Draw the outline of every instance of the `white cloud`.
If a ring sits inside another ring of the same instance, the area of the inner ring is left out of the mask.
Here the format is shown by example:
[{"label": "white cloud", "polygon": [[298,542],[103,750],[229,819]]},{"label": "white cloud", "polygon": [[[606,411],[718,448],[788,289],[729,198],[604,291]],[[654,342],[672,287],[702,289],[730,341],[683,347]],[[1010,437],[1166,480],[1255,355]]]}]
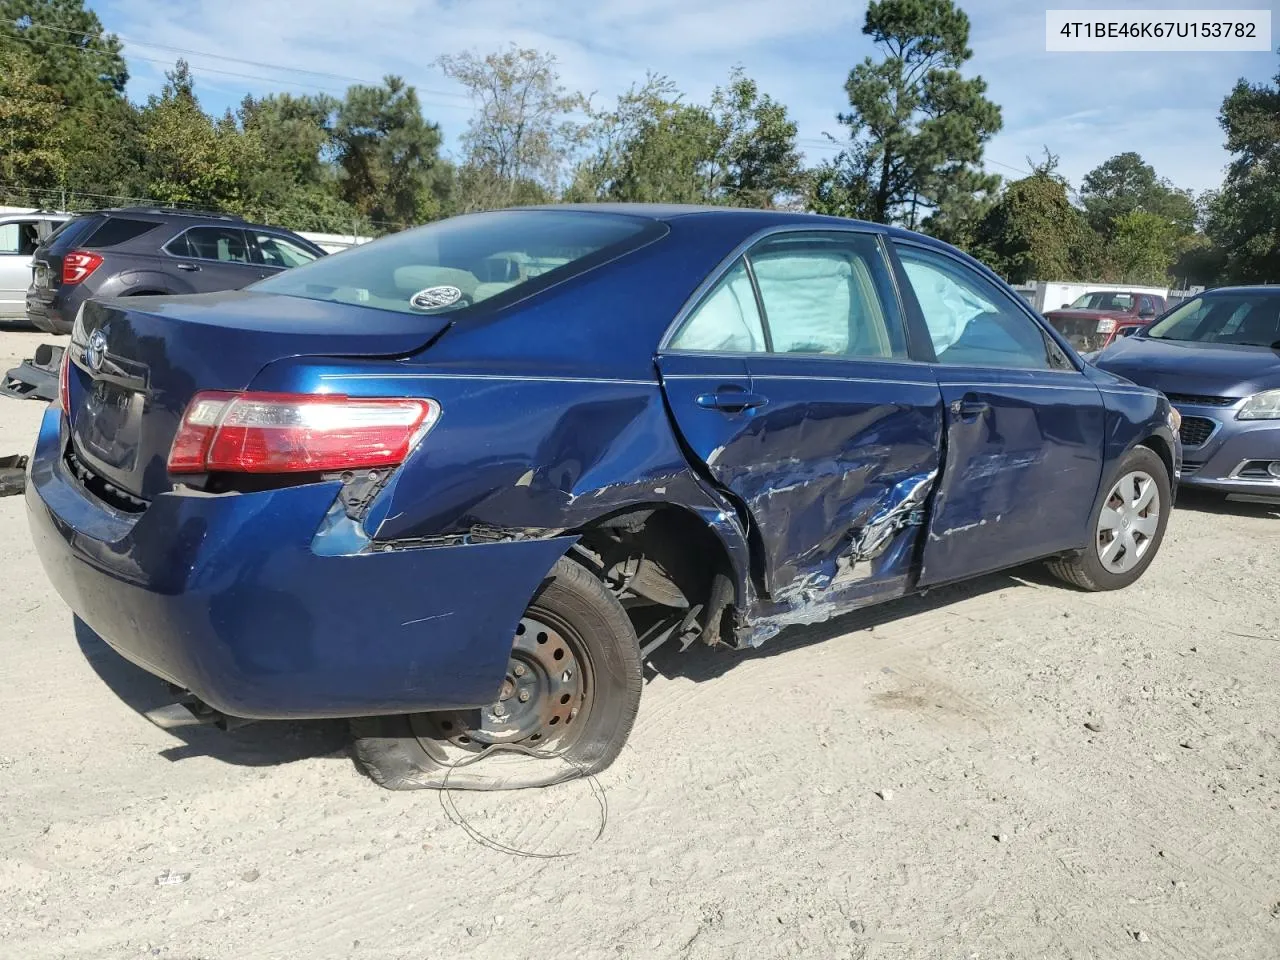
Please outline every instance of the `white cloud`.
[{"label": "white cloud", "polygon": [[[374,81],[391,72],[417,85],[428,116],[442,123],[449,143],[463,130],[471,108],[458,89],[433,66],[438,55],[468,50],[487,52],[513,43],[556,53],[565,85],[609,101],[650,70],[670,75],[692,99],[703,100],[737,62],[791,110],[805,141],[839,129],[834,114],[845,106],[843,83],[849,69],[871,50],[860,30],[864,6],[835,6],[824,0],[527,0],[314,0],[304,5],[243,0],[190,0],[175,17],[158,16],[153,0],[104,0],[97,8],[106,25],[129,39]],[[1237,76],[1265,79],[1275,70],[1270,54],[1049,54],[1044,51],[1043,9],[1015,0],[968,3],[975,57],[967,69],[987,78],[990,96],[1002,106],[1006,126],[987,152],[996,161],[1023,168],[1026,155],[1039,156],[1044,143],[1061,156],[1063,172],[1077,182],[1084,172],[1114,153],[1135,149],[1178,184],[1200,189],[1217,185],[1225,160],[1215,114]],[[320,84],[341,93],[345,80],[295,74],[191,55],[199,89],[211,108],[234,104],[245,90],[290,89],[285,82]],[[133,95],[143,96],[159,87],[163,67],[135,59]],[[126,53],[172,60],[175,52],[126,44]],[[206,68],[280,78],[275,82],[213,76]],[[831,152],[809,145],[814,160]]]}]

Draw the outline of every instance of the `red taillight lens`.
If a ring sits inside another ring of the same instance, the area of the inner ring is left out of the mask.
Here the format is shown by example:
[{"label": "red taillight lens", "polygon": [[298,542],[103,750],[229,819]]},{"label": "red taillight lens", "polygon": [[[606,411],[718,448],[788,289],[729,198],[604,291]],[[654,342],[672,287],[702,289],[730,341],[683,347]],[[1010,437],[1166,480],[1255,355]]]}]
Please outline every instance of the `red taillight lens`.
[{"label": "red taillight lens", "polygon": [[70,370],[70,346],[63,350],[59,368],[59,376],[57,402],[64,414],[70,417],[70,401],[69,392]]},{"label": "red taillight lens", "polygon": [[62,266],[62,285],[72,285],[80,283],[93,273],[103,263],[103,258],[98,254],[86,251],[79,250],[70,252],[64,256]]},{"label": "red taillight lens", "polygon": [[172,445],[168,463],[170,473],[236,472],[241,473],[321,472],[398,465],[439,418],[440,406],[429,399],[367,398],[309,394],[235,393],[210,391],[197,394],[189,404]]}]

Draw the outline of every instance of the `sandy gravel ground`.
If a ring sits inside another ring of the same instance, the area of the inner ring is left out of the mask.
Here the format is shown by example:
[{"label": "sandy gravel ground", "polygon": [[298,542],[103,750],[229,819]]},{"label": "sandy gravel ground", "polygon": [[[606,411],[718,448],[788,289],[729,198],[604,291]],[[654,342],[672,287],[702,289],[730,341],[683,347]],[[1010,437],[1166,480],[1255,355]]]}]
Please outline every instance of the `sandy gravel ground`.
[{"label": "sandy gravel ground", "polygon": [[[1174,516],[1161,558],[1133,590],[1091,597],[1054,586],[1033,568],[786,635],[754,656],[700,652],[664,658],[647,689],[630,746],[600,781],[608,800],[608,827],[593,844],[601,812],[585,782],[519,795],[456,795],[457,810],[484,835],[530,851],[579,853],[554,860],[512,856],[479,844],[449,818],[437,793],[388,794],[360,777],[344,754],[341,729],[323,723],[167,734],[137,713],[164,700],[160,685],[75,629],[33,558],[20,497],[0,499],[0,536],[9,561],[0,588],[0,707],[0,957],[389,958],[570,956],[596,958],[1278,958],[1280,948],[1280,510],[1193,499]],[[0,399],[0,454],[28,450],[42,404]],[[25,356],[42,337],[5,332],[0,353]]]}]

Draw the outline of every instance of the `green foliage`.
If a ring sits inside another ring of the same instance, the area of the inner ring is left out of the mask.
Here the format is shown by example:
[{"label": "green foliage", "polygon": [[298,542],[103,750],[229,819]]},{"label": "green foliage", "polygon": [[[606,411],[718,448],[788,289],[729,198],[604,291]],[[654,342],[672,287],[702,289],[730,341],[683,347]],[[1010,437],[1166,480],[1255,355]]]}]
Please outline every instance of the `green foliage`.
[{"label": "green foliage", "polygon": [[230,116],[216,122],[199,107],[188,65],[180,59],[174,70],[166,74],[167,82],[160,95],[151,97],[141,113],[142,141],[147,157],[145,166],[147,195],[163,203],[193,205],[210,209],[223,208],[239,212],[245,199],[245,175],[257,157],[257,144],[242,136]]},{"label": "green foliage", "polygon": [[466,88],[478,108],[461,140],[465,158],[459,173],[460,204],[464,210],[486,209],[549,200],[558,193],[564,164],[583,134],[583,124],[572,118],[587,108],[585,99],[560,85],[554,55],[512,46],[507,50],[482,57],[469,53],[443,57],[438,61],[443,72]]},{"label": "green foliage", "polygon": [[122,96],[129,76],[118,38],[106,33],[96,14],[84,8],[84,0],[0,0],[0,51],[19,49],[26,51],[34,59],[35,82],[54,89],[65,104],[83,106]]},{"label": "green foliage", "polygon": [[1252,85],[1241,79],[1224,101],[1220,115],[1220,122],[1226,134],[1226,148],[1233,156],[1223,189],[1209,204],[1208,234],[1222,250],[1225,277],[1236,282],[1280,282],[1280,77],[1279,73],[1271,85]]},{"label": "green foliage", "polygon": [[1042,165],[1034,165],[1031,176],[1010,183],[975,230],[975,242],[991,266],[1014,284],[1034,279],[1093,279],[1096,271],[1096,240],[1083,215],[1069,202],[1067,181],[1056,173],[1057,158],[1050,155]]},{"label": "green foliage", "polygon": [[761,90],[739,67],[732,71],[727,86],[715,88],[708,106],[687,103],[671,79],[650,74],[642,86],[634,86],[619,98],[614,109],[594,112],[585,136],[592,150],[578,168],[567,195],[570,199],[713,204],[772,208],[803,191],[805,179],[795,142],[796,128],[785,107]]},{"label": "green foliage", "polygon": [[1191,192],[1175,189],[1167,180],[1158,178],[1153,167],[1146,163],[1136,152],[1127,152],[1112,157],[1087,174],[1082,182],[1080,193],[1091,226],[1102,235],[1111,236],[1119,218],[1135,211],[1144,211],[1160,217],[1180,235],[1188,235],[1195,231],[1198,218],[1197,206]]},{"label": "green foliage", "polygon": [[59,123],[60,100],[55,89],[39,82],[34,59],[24,51],[17,49],[0,49],[0,184],[32,189],[52,187],[60,181],[65,165],[63,154],[63,129]]},{"label": "green foliage", "polygon": [[881,60],[868,57],[851,71],[845,86],[851,109],[838,118],[849,130],[849,146],[842,154],[825,164],[812,181],[811,207],[826,212],[882,222],[903,222],[914,228],[925,212],[955,197],[980,162],[984,145],[1001,127],[1000,109],[985,97],[986,83],[979,77],[964,79],[959,70],[973,54],[968,46],[969,20],[951,0],[874,0],[869,4],[863,31],[879,45]]},{"label": "green foliage", "polygon": [[441,140],[439,127],[423,119],[416,91],[397,76],[388,76],[381,87],[353,86],[338,107],[332,137],[337,164],[343,173],[337,187],[340,198],[362,217],[379,224],[402,228],[440,216],[442,201],[438,152]]}]

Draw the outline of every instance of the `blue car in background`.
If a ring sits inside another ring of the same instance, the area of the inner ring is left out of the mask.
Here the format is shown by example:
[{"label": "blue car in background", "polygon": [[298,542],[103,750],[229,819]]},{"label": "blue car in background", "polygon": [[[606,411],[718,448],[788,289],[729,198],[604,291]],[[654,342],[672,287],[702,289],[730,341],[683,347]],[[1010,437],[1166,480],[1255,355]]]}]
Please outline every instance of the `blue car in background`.
[{"label": "blue car in background", "polygon": [[239,719],[351,718],[357,762],[383,786],[513,787],[547,783],[605,768],[619,753],[639,708],[643,661],[662,644],[756,646],[785,628],[1036,559],[1083,590],[1115,589],[1133,583],[1154,559],[1170,515],[1181,456],[1176,413],[1160,393],[1089,366],[1013,291],[977,262],[939,242],[898,229],[812,215],[728,209],[619,205],[533,208],[462,216],[384,238],[234,292],[87,303],[77,319],[57,401],[45,415],[30,466],[26,500],[35,543],[48,576],[79,619],[123,655],[185,691],[200,710]]},{"label": "blue car in background", "polygon": [[1144,331],[1111,346],[1093,360],[1098,367],[1165,393],[1181,415],[1181,439],[1186,453],[1180,480],[1183,485],[1232,494],[1280,498],[1280,286],[1217,288],[1182,303]]}]

